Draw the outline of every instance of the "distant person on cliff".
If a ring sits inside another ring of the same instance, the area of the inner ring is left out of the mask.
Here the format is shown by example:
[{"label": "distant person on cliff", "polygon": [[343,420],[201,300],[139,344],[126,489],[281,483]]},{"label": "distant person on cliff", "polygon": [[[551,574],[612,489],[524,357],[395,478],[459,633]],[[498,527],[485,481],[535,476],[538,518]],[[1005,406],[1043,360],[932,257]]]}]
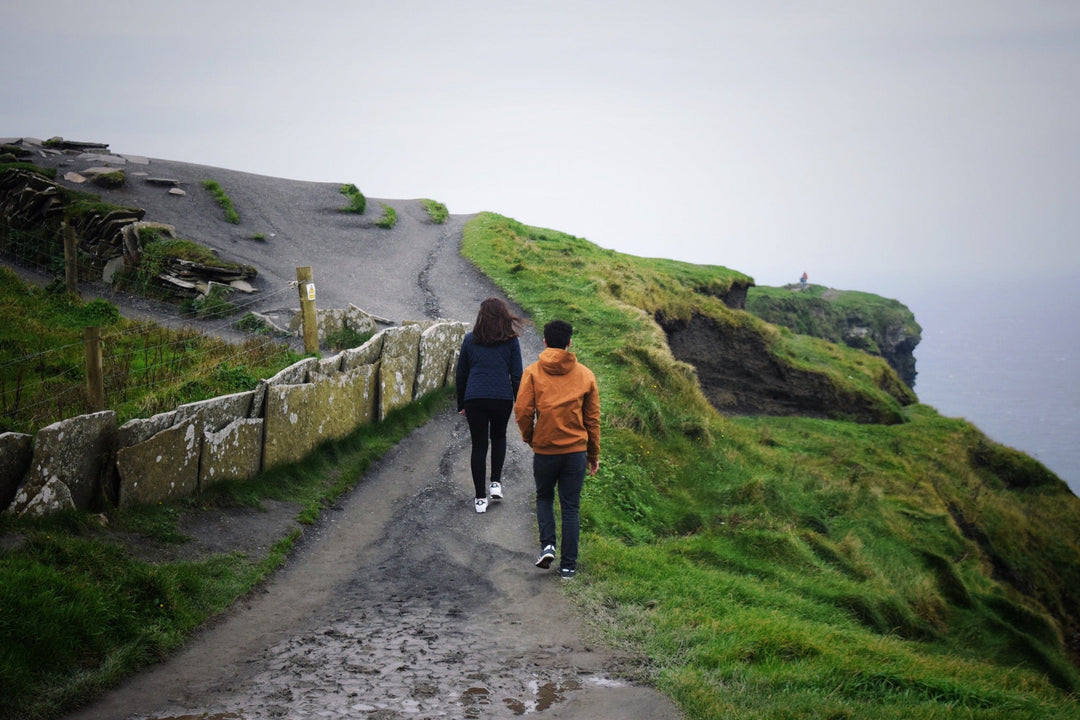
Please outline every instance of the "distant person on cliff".
[{"label": "distant person on cliff", "polygon": [[806,286],[808,279],[808,274],[804,271],[801,276],[800,279],[800,285],[804,287]]},{"label": "distant person on cliff", "polygon": [[[507,448],[507,427],[522,375],[522,358],[518,336],[522,320],[512,314],[504,300],[492,297],[482,301],[472,332],[466,334],[462,343],[456,369],[457,410],[467,418],[472,443],[470,464],[475,493],[474,507],[477,514],[486,512],[489,500],[503,499],[501,476]],[[487,457],[490,445],[490,486],[486,482]]]},{"label": "distant person on cliff", "polygon": [[554,494],[558,490],[562,520],[562,541],[560,559],[560,576],[565,579],[573,578],[576,572],[580,529],[580,500],[585,474],[594,475],[599,467],[600,433],[600,410],[598,389],[594,374],[569,351],[573,327],[565,321],[553,320],[544,327],[544,350],[537,361],[525,369],[514,409],[516,420],[524,440],[534,452],[533,467],[536,490],[536,511],[541,549],[536,566],[546,570],[555,559],[557,539],[554,512]]}]

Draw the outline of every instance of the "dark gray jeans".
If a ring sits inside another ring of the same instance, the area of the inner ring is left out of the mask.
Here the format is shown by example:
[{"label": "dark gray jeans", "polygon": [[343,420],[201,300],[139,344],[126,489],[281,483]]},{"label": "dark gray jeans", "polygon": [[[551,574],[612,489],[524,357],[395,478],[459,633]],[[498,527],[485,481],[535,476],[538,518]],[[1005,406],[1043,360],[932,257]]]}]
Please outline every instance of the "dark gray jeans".
[{"label": "dark gray jeans", "polygon": [[554,509],[554,499],[556,488],[558,491],[562,520],[562,541],[560,557],[560,568],[576,569],[580,527],[580,498],[586,470],[586,452],[556,455],[534,454],[533,466],[536,489],[536,511],[541,546],[557,545]]}]

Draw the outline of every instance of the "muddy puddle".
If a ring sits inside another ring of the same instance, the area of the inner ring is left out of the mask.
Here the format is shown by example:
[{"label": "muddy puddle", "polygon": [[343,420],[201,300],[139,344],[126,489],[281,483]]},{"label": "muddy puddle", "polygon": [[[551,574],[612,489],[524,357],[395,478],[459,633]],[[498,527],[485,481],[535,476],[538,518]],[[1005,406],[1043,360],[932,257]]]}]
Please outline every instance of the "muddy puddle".
[{"label": "muddy puddle", "polygon": [[484,686],[471,686],[455,697],[452,691],[444,691],[432,686],[417,685],[411,698],[395,703],[378,702],[366,703],[359,702],[336,712],[324,709],[315,715],[299,714],[279,705],[267,708],[221,712],[147,717],[142,720],[258,720],[262,718],[339,717],[371,718],[381,720],[408,718],[460,717],[469,718],[518,717],[540,714],[566,700],[576,692],[591,684],[612,687],[624,685],[620,681],[599,677],[541,682],[532,679],[525,684],[525,692],[513,697],[507,697]]}]

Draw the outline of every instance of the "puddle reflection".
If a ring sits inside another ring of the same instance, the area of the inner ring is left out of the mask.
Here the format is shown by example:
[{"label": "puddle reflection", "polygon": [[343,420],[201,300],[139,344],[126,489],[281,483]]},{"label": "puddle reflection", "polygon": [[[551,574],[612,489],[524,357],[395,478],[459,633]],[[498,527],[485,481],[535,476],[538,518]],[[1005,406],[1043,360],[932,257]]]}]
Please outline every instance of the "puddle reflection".
[{"label": "puddle reflection", "polygon": [[[566,679],[542,683],[537,680],[530,680],[527,684],[527,697],[523,699],[511,698],[504,698],[503,703],[515,716],[542,712],[565,700],[568,694],[580,690],[587,684],[603,687],[619,687],[625,685],[624,682],[600,676],[590,676],[583,681],[578,679]],[[485,687],[473,686],[464,691],[460,697],[461,703],[466,707],[466,718],[478,717],[481,707],[490,705],[493,701],[491,690]],[[213,714],[206,713],[152,718],[146,718],[143,720],[243,720],[243,715],[236,712],[226,712]],[[431,695],[436,694],[435,688],[431,688]]]},{"label": "puddle reflection", "polygon": [[540,684],[536,681],[530,681],[529,686],[532,695],[531,699],[524,701],[512,698],[505,698],[503,702],[515,715],[522,715],[533,712],[541,712],[548,709],[554,704],[565,700],[566,693],[581,689],[582,683],[577,680],[564,680]]}]

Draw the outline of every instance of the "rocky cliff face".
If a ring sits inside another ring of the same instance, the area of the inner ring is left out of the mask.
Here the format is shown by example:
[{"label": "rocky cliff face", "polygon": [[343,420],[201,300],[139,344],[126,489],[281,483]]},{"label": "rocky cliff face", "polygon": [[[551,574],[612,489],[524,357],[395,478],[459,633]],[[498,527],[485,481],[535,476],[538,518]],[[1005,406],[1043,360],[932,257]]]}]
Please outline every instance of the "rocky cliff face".
[{"label": "rocky cliff face", "polygon": [[745,281],[734,281],[728,286],[723,288],[701,285],[694,288],[694,292],[718,298],[729,308],[736,310],[745,310],[749,291],[753,284],[749,279]]},{"label": "rocky cliff face", "polygon": [[815,285],[790,285],[782,287],[755,287],[748,293],[746,309],[766,321],[786,327],[795,332],[843,344],[883,358],[910,388],[914,388],[917,372],[913,352],[921,339],[921,328],[908,308],[897,301],[866,293],[835,290]]}]

